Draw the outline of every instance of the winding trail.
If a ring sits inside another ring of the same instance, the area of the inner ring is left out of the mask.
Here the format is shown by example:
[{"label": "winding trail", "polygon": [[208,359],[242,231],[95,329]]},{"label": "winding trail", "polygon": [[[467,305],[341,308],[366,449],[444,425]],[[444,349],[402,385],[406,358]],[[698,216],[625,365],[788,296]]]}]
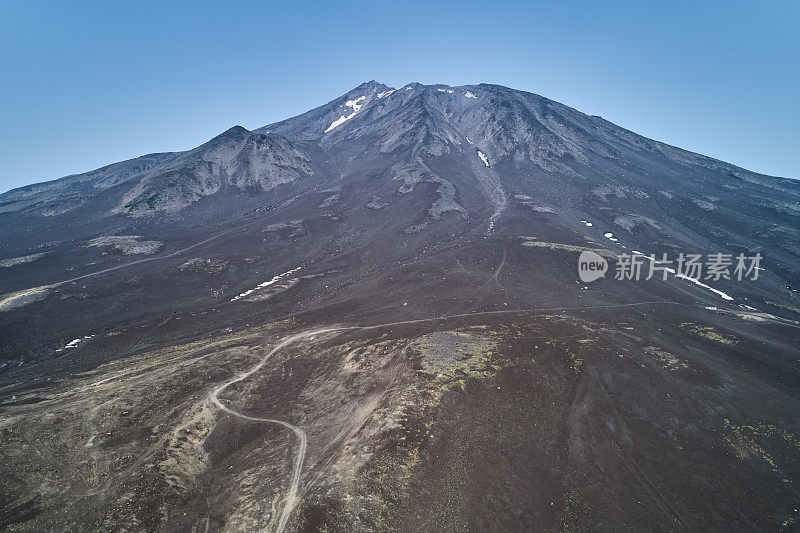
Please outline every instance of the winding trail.
[{"label": "winding trail", "polygon": [[[299,502],[298,492],[307,449],[307,435],[303,429],[288,422],[275,419],[255,417],[237,411],[225,405],[218,397],[227,388],[248,378],[263,368],[268,360],[280,350],[297,341],[330,332],[365,330],[454,319],[496,315],[525,314],[536,314],[560,311],[572,311],[598,309],[611,309],[628,308],[647,305],[674,305],[684,307],[696,307],[700,305],[664,300],[655,300],[628,303],[588,306],[572,306],[515,310],[482,311],[447,315],[439,317],[412,319],[365,326],[334,326],[306,331],[289,337],[281,341],[248,370],[244,371],[212,390],[208,398],[216,407],[229,414],[248,421],[277,424],[291,430],[299,438],[299,446],[296,453],[288,492],[275,533],[283,533],[292,512]],[[676,511],[669,505],[669,510],[680,520]],[[495,275],[503,268],[501,264]]]},{"label": "winding trail", "polygon": [[292,511],[297,503],[297,496],[307,445],[307,437],[304,430],[290,423],[280,420],[255,417],[243,414],[228,407],[219,399],[219,394],[232,385],[248,378],[261,369],[272,356],[286,346],[298,340],[343,328],[328,328],[304,332],[290,337],[278,344],[270,351],[254,366],[248,370],[239,374],[216,388],[210,394],[210,400],[221,410],[244,420],[277,424],[286,427],[295,433],[299,439],[299,447],[296,453],[289,490],[276,531],[280,533],[284,530]]},{"label": "winding trail", "polygon": [[295,456],[288,494],[275,533],[283,533],[293,510],[299,501],[298,494],[300,481],[307,448],[307,435],[303,429],[288,422],[275,419],[255,417],[240,412],[225,405],[219,397],[227,388],[248,378],[263,368],[269,359],[282,349],[299,340],[335,331],[343,331],[364,330],[461,318],[508,314],[531,314],[557,311],[631,307],[654,304],[687,306],[691,305],[677,302],[659,300],[629,303],[579,307],[562,307],[521,310],[503,310],[455,314],[438,317],[406,320],[366,326],[335,326],[307,331],[293,335],[281,341],[248,370],[244,371],[212,390],[209,396],[210,401],[219,409],[229,414],[248,421],[277,424],[291,430],[299,438],[299,446]]}]

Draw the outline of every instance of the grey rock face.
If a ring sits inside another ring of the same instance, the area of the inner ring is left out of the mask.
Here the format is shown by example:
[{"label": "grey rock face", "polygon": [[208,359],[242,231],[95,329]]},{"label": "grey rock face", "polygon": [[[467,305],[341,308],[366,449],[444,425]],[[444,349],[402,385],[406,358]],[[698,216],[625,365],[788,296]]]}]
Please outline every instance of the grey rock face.
[{"label": "grey rock face", "polygon": [[119,184],[124,183],[174,157],[175,153],[160,153],[147,155],[134,159],[117,163],[89,172],[65,177],[57,180],[25,186],[0,195],[0,213],[27,211],[47,216],[67,212],[85,201],[89,201],[97,194]]},{"label": "grey rock face", "polygon": [[[0,243],[5,244],[3,260],[40,253],[110,235],[137,235],[169,245],[168,232],[186,243],[196,242],[194,231],[208,236],[221,227],[269,219],[267,234],[297,241],[314,234],[316,226],[335,224],[334,246],[369,246],[373,238],[399,243],[404,239],[428,239],[435,243],[456,235],[473,238],[534,235],[551,232],[615,246],[615,252],[633,249],[648,251],[768,251],[777,284],[796,285],[800,249],[790,240],[800,233],[800,182],[761,175],[637,135],[607,121],[534,94],[489,84],[459,86],[409,84],[395,89],[372,81],[304,114],[250,131],[237,125],[195,149],[179,153],[155,154],[54,181],[21,188],[0,195]],[[625,235],[608,238],[603,234],[621,229]],[[44,265],[51,256],[31,264]]]},{"label": "grey rock face", "polygon": [[[308,455],[296,480],[303,482],[288,530],[405,530],[409,524],[467,530],[773,530],[789,523],[798,495],[789,482],[798,479],[800,263],[800,182],[758,174],[646,138],[540,96],[493,85],[406,85],[395,89],[370,81],[307,113],[251,131],[236,126],[189,152],[148,156],[0,195],[0,384],[5,439],[0,527],[28,530],[122,528],[141,530],[250,530],[273,526],[288,483],[288,436],[254,421],[291,420],[308,433]],[[636,282],[611,279],[621,254],[675,256],[680,253],[764,254],[758,282],[653,278]],[[217,399],[249,413],[244,424],[208,411],[210,394],[235,375],[249,378]],[[582,254],[600,277],[580,277],[577,264]]]},{"label": "grey rock face", "polygon": [[130,213],[135,216],[153,210],[176,212],[205,196],[209,196],[229,188],[241,190],[256,189],[264,192],[313,173],[309,164],[310,158],[285,138],[270,134],[254,134],[241,127],[237,126],[197,148],[176,157],[164,164],[143,173],[132,188],[124,194],[116,211]]},{"label": "grey rock face", "polygon": [[[492,233],[504,218],[517,216],[508,198],[524,195],[531,206],[550,206],[553,212],[525,207],[528,213],[550,214],[562,225],[573,228],[579,220],[591,220],[610,228],[614,224],[649,242],[705,248],[726,244],[744,249],[770,249],[787,272],[799,258],[774,228],[795,228],[800,220],[800,182],[758,174],[637,135],[611,123],[534,94],[486,84],[457,87],[411,83],[397,89],[372,81],[304,114],[251,131],[236,126],[199,147],[183,153],[153,154],[82,174],[10,191],[0,196],[0,236],[11,239],[18,224],[25,224],[34,241],[40,231],[59,235],[61,240],[136,231],[155,222],[177,228],[214,225],[287,204],[313,191],[336,190],[315,203],[321,209],[348,210],[358,226],[380,211],[409,234],[457,225],[480,234]],[[20,246],[18,256],[42,251]]]}]

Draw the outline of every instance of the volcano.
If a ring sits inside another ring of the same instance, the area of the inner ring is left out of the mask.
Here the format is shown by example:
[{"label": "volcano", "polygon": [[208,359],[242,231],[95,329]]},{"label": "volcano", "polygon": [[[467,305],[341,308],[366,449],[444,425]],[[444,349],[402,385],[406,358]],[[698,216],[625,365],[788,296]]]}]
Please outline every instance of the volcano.
[{"label": "volcano", "polygon": [[[149,155],[0,194],[0,525],[16,531],[85,530],[453,531],[788,530],[800,524],[800,301],[800,181],[763,175],[641,136],[541,96],[490,84],[459,86],[410,84],[394,88],[372,81],[302,115],[252,130],[236,125],[192,151]],[[579,258],[586,251],[607,271],[591,279],[581,276]],[[690,276],[682,269],[699,256],[706,270]]]}]

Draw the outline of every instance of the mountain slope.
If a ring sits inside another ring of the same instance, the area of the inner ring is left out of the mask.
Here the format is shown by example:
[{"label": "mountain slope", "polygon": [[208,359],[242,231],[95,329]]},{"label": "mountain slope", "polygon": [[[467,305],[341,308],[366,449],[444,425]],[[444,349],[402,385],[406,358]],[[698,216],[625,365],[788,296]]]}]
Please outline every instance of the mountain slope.
[{"label": "mountain slope", "polygon": [[163,153],[143,156],[138,158],[110,165],[87,173],[70,176],[49,182],[25,186],[2,194],[1,206],[2,212],[14,212],[24,210],[37,210],[37,214],[47,216],[63,213],[68,209],[70,201],[78,198],[87,201],[98,190],[102,191],[126,181],[174,157],[175,153]]},{"label": "mountain slope", "polygon": [[[373,80],[310,112],[250,131],[238,126],[187,152],[153,155],[0,194],[0,525],[28,531],[57,530],[67,522],[80,529],[175,530],[403,530],[414,523],[422,530],[564,530],[787,529],[795,525],[800,467],[800,302],[800,182],[758,174],[661,143],[535,94],[487,84],[456,87],[412,83],[395,89]],[[612,279],[624,256],[683,254],[762,254],[758,279],[651,277],[644,259],[640,281]],[[610,261],[606,277],[587,284],[577,276],[578,253],[589,250]]]},{"label": "mountain slope", "polygon": [[136,215],[149,210],[178,211],[203,197],[219,193],[229,193],[228,188],[240,191],[250,189],[268,191],[278,186],[313,174],[310,164],[310,157],[284,138],[276,135],[254,134],[238,125],[196,149],[177,156],[165,163],[140,174],[134,187],[123,196],[119,211],[132,213]]}]

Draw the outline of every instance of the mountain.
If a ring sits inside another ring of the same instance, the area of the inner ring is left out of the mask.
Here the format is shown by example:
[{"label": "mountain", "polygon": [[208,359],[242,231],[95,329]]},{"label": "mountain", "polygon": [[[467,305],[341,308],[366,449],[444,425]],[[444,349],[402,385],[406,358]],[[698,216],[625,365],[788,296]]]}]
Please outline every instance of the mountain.
[{"label": "mountain", "polygon": [[[455,87],[412,83],[395,89],[372,80],[307,113],[251,131],[237,125],[191,151],[150,155],[0,195],[0,450],[0,524],[20,530],[57,530],[65,521],[80,529],[176,530],[397,530],[409,523],[456,530],[785,529],[796,525],[800,458],[800,346],[797,289],[800,284],[800,181],[766,176],[653,140],[535,94],[487,84]],[[679,254],[729,254],[729,274],[693,280],[674,276]],[[587,250],[610,262],[605,278],[589,283],[578,277],[578,255]],[[635,255],[642,265],[642,280],[616,280],[613,274]],[[738,255],[763,258],[742,281],[734,272]],[[672,261],[672,276],[648,272],[663,256]]]},{"label": "mountain", "polygon": [[310,157],[284,137],[268,134],[254,134],[240,126],[236,126],[194,150],[178,155],[161,165],[141,174],[133,187],[124,194],[116,212],[130,213],[135,216],[146,214],[150,210],[176,212],[204,197],[215,195],[223,196],[255,190],[264,192],[313,174],[310,165]]}]

